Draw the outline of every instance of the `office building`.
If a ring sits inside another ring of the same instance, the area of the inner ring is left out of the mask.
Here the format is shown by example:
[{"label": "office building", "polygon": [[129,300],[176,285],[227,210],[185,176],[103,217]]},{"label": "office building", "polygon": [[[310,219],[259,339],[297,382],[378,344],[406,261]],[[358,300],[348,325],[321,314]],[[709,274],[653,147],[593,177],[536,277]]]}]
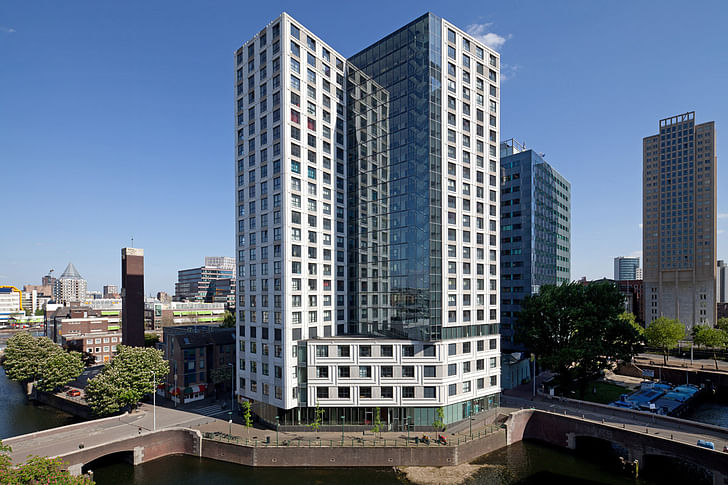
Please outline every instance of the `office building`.
[{"label": "office building", "polygon": [[687,328],[688,334],[695,324],[715,325],[716,318],[716,159],[714,122],[696,124],[694,111],[659,120],[659,134],[643,138],[643,237],[645,318],[647,325],[660,316],[679,319]]},{"label": "office building", "polygon": [[7,325],[11,317],[24,316],[25,314],[23,306],[22,292],[13,286],[0,286],[0,325]]},{"label": "office building", "polygon": [[228,285],[228,292],[224,296],[217,288],[221,289],[223,285],[216,285],[210,294],[210,286],[213,281],[223,279],[235,281],[236,276],[234,258],[224,257],[209,257],[205,258],[205,266],[178,271],[178,281],[175,285],[174,301],[201,302],[210,302],[223,300],[229,301],[231,306],[234,306],[235,298],[235,285]]},{"label": "office building", "polygon": [[144,346],[144,250],[139,248],[122,248],[122,289],[121,293],[122,299],[122,333],[124,345],[140,347]]},{"label": "office building", "polygon": [[104,363],[110,361],[122,340],[122,333],[118,313],[110,315],[103,311],[83,306],[65,306],[47,314],[46,335],[55,342],[67,348],[81,352],[86,352],[94,357],[96,363]]},{"label": "office building", "polygon": [[60,277],[55,281],[54,294],[54,300],[58,303],[66,305],[72,302],[79,302],[86,299],[87,287],[87,282],[79,273],[73,264],[70,262]]},{"label": "office building", "polygon": [[317,404],[325,410],[324,424],[371,424],[376,407],[387,429],[402,429],[405,424],[430,428],[437,409],[443,407],[448,424],[497,405],[500,393],[498,228],[499,55],[442,18],[428,13],[347,59],[284,12],[235,52],[237,133],[236,196],[238,267],[238,395],[254,401],[254,410],[264,421],[292,425],[310,422]]},{"label": "office building", "polygon": [[723,303],[728,302],[728,300],[726,297],[726,273],[728,268],[723,260],[718,260],[717,263],[716,286],[716,297],[717,303]]},{"label": "office building", "polygon": [[145,302],[145,329],[159,331],[166,327],[179,326],[200,325],[219,326],[224,322],[226,307],[226,303],[222,302],[215,303],[195,302],[164,302],[157,299],[147,298]]},{"label": "office building", "polygon": [[635,280],[642,279],[638,277],[638,272],[640,264],[640,257],[627,257],[622,256],[614,258],[614,281],[627,280]]},{"label": "office building", "polygon": [[570,282],[570,239],[571,215],[570,204],[571,196],[570,183],[561,175],[538,153],[511,139],[501,143],[501,332],[503,347],[507,349],[520,349],[519,343],[514,338],[518,312],[524,296],[537,294],[542,285],[557,285]]}]

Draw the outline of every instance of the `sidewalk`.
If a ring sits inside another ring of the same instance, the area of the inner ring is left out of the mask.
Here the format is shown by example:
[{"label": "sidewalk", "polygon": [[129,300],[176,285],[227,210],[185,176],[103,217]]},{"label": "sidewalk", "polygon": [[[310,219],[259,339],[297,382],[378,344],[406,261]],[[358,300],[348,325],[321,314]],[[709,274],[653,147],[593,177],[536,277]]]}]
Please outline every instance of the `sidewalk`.
[{"label": "sidewalk", "polygon": [[[691,362],[689,355],[690,353],[688,349],[686,357],[679,357],[669,356],[666,367],[684,368],[699,370],[716,371],[715,361],[712,359],[695,359]],[[634,363],[638,366],[640,363],[660,366],[664,366],[664,356],[657,354],[638,354],[634,359]],[[728,372],[728,362],[718,360],[718,372]]]}]

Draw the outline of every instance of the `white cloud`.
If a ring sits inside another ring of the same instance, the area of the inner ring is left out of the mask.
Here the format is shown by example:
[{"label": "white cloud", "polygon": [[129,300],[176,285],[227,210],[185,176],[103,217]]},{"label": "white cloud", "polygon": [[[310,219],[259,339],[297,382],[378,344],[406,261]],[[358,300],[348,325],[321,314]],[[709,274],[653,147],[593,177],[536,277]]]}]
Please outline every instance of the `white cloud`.
[{"label": "white cloud", "polygon": [[17,31],[13,28],[10,28],[2,26],[0,26],[0,32],[5,33],[14,33]]},{"label": "white cloud", "polygon": [[517,72],[521,69],[521,65],[515,64],[511,65],[511,64],[502,63],[500,75],[501,75],[501,81],[504,82],[514,78]]},{"label": "white cloud", "polygon": [[728,213],[718,213],[717,218],[719,219],[723,219],[728,218]]},{"label": "white cloud", "polygon": [[466,32],[471,35],[484,44],[492,49],[499,50],[511,36],[510,34],[505,37],[493,32],[490,32],[489,29],[493,23],[482,23],[480,24],[471,24],[466,28]]},{"label": "white cloud", "polygon": [[725,231],[721,229],[720,228],[717,232],[718,235],[723,234]]},{"label": "white cloud", "polygon": [[641,230],[643,227],[643,225],[644,224],[640,223],[638,225]]}]

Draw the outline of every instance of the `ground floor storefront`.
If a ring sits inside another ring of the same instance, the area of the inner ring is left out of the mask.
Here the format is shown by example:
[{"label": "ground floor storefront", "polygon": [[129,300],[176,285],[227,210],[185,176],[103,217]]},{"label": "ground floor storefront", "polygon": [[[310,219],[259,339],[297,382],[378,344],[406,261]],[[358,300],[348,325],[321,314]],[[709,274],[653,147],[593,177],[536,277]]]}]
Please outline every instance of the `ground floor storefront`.
[{"label": "ground floor storefront", "polygon": [[[320,427],[359,427],[370,429],[376,424],[378,414],[381,431],[403,431],[407,429],[431,429],[438,416],[438,407],[319,407],[320,422]],[[251,409],[259,419],[270,426],[290,427],[309,426],[317,420],[317,407],[304,407],[287,410],[254,401]],[[459,422],[500,406],[500,392],[491,395],[464,401],[442,407],[443,423],[447,425]]]}]

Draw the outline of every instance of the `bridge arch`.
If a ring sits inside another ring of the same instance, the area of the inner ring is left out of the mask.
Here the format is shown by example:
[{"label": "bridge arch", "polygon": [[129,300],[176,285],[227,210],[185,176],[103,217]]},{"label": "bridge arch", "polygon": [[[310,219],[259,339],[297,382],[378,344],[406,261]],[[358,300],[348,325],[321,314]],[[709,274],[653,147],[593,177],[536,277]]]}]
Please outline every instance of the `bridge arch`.
[{"label": "bridge arch", "polygon": [[125,451],[117,451],[102,455],[94,459],[87,463],[83,463],[81,471],[85,474],[94,470],[100,466],[117,463],[125,463],[134,465],[134,450],[127,450]]}]

